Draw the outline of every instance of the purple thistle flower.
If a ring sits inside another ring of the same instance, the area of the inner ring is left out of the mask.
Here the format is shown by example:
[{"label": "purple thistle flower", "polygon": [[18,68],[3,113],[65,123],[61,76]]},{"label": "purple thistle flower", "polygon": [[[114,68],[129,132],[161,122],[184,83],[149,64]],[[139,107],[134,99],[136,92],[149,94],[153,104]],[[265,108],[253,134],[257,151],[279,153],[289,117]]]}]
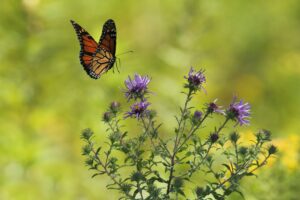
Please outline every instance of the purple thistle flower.
[{"label": "purple thistle flower", "polygon": [[131,79],[130,76],[125,81],[125,85],[127,89],[126,93],[125,91],[125,95],[129,101],[131,99],[136,99],[138,98],[143,99],[144,95],[148,92],[147,89],[148,89],[147,87],[150,81],[151,80],[147,77],[149,76],[143,76],[136,74],[134,75],[134,79]]},{"label": "purple thistle flower", "polygon": [[222,108],[221,110],[222,106],[219,106],[216,104],[217,100],[216,98],[215,100],[207,105],[207,112],[211,114],[214,113],[224,114],[223,115],[225,114],[225,112]]},{"label": "purple thistle flower", "polygon": [[105,112],[103,115],[103,121],[106,122],[110,122],[113,117],[113,114],[110,112]]},{"label": "purple thistle flower", "polygon": [[185,85],[186,88],[189,88],[194,91],[201,89],[203,89],[202,84],[206,82],[206,77],[204,75],[204,70],[201,70],[197,72],[191,66],[191,68],[188,74],[188,77],[185,76],[184,79],[185,77],[188,81],[188,84]]},{"label": "purple thistle flower", "polygon": [[125,116],[125,118],[130,117],[134,117],[138,118],[138,119],[142,117],[146,114],[148,113],[147,107],[151,104],[145,101],[140,101],[142,102],[137,102],[132,105],[131,107],[131,111],[127,112]]},{"label": "purple thistle flower", "polygon": [[243,103],[243,100],[241,100],[238,102],[236,102],[237,97],[234,97],[234,98],[228,109],[226,110],[226,114],[228,118],[233,120],[237,121],[237,125],[239,124],[240,126],[244,125],[248,125],[250,124],[249,120],[250,114],[250,107],[249,103]]}]

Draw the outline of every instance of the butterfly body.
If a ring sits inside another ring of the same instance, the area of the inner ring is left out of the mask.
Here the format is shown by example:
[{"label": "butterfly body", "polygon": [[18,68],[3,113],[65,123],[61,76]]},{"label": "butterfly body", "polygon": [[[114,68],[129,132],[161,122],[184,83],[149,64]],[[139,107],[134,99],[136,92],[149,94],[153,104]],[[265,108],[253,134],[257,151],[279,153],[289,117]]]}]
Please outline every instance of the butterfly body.
[{"label": "butterfly body", "polygon": [[84,69],[90,77],[94,79],[98,79],[102,74],[106,72],[113,67],[116,60],[115,54],[116,48],[116,28],[115,24],[113,20],[109,19],[103,24],[102,34],[98,43],[97,43],[89,33],[77,23],[71,20],[71,22],[77,34],[78,39],[80,43],[81,48],[79,58],[80,56],[80,61]]}]

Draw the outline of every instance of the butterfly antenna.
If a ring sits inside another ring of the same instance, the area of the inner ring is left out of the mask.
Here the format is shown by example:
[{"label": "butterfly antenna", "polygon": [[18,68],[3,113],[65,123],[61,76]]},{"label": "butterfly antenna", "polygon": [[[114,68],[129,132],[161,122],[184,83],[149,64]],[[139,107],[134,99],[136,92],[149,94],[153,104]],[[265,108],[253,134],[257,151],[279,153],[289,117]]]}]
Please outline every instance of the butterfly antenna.
[{"label": "butterfly antenna", "polygon": [[131,51],[127,51],[117,55],[118,56],[129,53],[133,53],[135,51],[129,50]]}]

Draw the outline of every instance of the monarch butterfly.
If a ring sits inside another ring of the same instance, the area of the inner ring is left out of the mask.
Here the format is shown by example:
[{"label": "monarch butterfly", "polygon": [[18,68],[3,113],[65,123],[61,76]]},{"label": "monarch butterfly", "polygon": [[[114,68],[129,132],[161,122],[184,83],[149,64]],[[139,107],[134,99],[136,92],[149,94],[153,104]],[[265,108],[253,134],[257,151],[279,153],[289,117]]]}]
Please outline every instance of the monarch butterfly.
[{"label": "monarch butterfly", "polygon": [[116,47],[116,27],[114,22],[111,18],[103,24],[102,34],[98,43],[94,40],[92,36],[83,28],[78,24],[72,20],[70,20],[76,32],[81,48],[79,58],[80,56],[80,61],[84,69],[90,77],[94,79],[98,79],[102,74],[106,72],[113,67],[116,59],[115,55]]}]

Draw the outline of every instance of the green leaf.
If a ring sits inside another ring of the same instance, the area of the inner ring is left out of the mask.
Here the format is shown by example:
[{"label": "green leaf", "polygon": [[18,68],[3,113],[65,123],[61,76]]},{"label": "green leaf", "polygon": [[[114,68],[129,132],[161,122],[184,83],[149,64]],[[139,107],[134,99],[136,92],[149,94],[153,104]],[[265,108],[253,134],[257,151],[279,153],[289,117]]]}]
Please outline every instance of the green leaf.
[{"label": "green leaf", "polygon": [[184,190],[178,189],[177,192],[183,196],[186,197],[184,192],[182,191]]},{"label": "green leaf", "polygon": [[251,172],[247,172],[249,173],[245,173],[245,176],[253,176],[257,177],[257,175]]},{"label": "green leaf", "polygon": [[101,147],[98,147],[95,153],[95,155],[98,155],[99,151],[100,153]]},{"label": "green leaf", "polygon": [[221,164],[224,166],[231,172],[232,172],[232,171],[229,165],[225,164]]},{"label": "green leaf", "polygon": [[136,189],[133,194],[134,197],[136,197],[136,195],[140,192],[138,191],[140,190]]},{"label": "green leaf", "polygon": [[98,172],[100,173],[96,173],[92,175],[92,179],[93,178],[99,175],[105,174],[105,172]]}]

